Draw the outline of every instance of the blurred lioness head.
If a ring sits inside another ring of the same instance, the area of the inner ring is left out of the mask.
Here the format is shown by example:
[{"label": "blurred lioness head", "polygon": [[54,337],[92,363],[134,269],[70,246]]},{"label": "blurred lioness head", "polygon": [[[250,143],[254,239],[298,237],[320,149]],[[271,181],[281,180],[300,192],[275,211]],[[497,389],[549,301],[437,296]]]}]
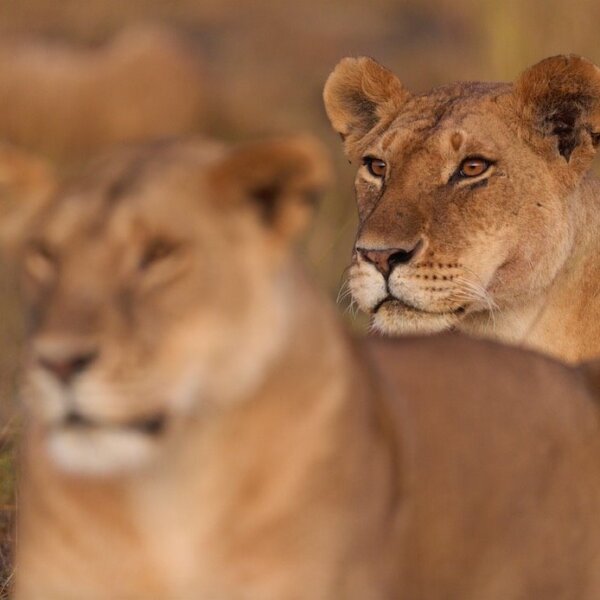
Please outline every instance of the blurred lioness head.
[{"label": "blurred lioness head", "polygon": [[34,423],[43,429],[52,458],[67,470],[88,473],[114,472],[138,466],[153,457],[186,416],[219,409],[260,383],[261,375],[278,352],[294,302],[286,286],[289,241],[306,225],[315,196],[327,177],[327,162],[320,147],[308,138],[292,138],[229,148],[193,141],[156,143],[123,149],[95,162],[86,173],[64,184],[58,182],[25,220],[20,220],[18,235],[12,230],[11,252],[17,258],[28,323],[25,403]]}]

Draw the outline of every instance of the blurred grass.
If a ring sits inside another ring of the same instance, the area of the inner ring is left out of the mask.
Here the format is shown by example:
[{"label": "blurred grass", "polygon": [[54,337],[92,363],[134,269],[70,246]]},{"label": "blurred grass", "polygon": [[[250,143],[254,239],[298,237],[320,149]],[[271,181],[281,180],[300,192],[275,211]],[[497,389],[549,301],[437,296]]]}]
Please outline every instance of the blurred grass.
[{"label": "blurred grass", "polygon": [[0,600],[4,600],[8,598],[12,575],[12,544],[14,535],[15,497],[14,451],[13,438],[14,431],[8,422],[0,432]]},{"label": "blurred grass", "polygon": [[[600,63],[600,50],[596,31],[600,16],[598,0],[518,0],[379,0],[281,1],[263,0],[127,0],[20,0],[1,4],[0,39],[7,40],[13,36],[34,35],[86,45],[97,45],[123,26],[140,21],[159,21],[180,29],[205,60],[208,108],[202,132],[228,141],[305,130],[314,132],[331,148],[338,178],[337,185],[321,205],[312,232],[302,250],[319,283],[335,298],[343,278],[355,232],[356,220],[352,186],[354,168],[344,159],[338,139],[329,128],[321,102],[321,89],[329,72],[340,58],[347,55],[371,55],[395,71],[409,89],[420,90],[456,79],[509,80],[542,57],[562,53],[578,52]],[[0,439],[0,505],[11,505],[13,496],[12,433],[7,430],[13,411],[16,366],[19,354],[20,322],[12,284],[0,267],[0,432],[6,432]],[[0,510],[0,590],[8,572],[7,549],[11,541],[14,510]],[[361,330],[365,321],[347,320]]]}]

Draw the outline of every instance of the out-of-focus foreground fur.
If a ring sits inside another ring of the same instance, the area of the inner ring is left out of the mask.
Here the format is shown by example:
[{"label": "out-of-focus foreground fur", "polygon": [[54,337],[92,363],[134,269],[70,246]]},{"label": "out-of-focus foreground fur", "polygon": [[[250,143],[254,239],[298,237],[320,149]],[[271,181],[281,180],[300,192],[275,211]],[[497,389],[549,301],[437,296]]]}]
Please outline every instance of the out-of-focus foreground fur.
[{"label": "out-of-focus foreground fur", "polygon": [[178,598],[279,600],[398,599],[597,599],[600,594],[600,443],[594,369],[579,371],[532,353],[452,336],[404,341],[352,341],[341,328],[332,308],[306,280],[290,252],[290,243],[304,227],[328,170],[327,158],[313,141],[297,138],[229,149],[195,142],[149,145],[110,155],[76,181],[60,186],[22,221],[21,233],[7,243],[19,269],[28,312],[27,429],[23,450],[16,599]]},{"label": "out-of-focus foreground fur", "polygon": [[205,88],[199,57],[177,33],[165,27],[142,25],[126,28],[101,46],[86,49],[61,42],[29,38],[9,38],[0,43],[0,132],[3,139],[65,159],[73,160],[116,142],[142,140],[154,137],[188,133],[198,128],[201,121]]}]

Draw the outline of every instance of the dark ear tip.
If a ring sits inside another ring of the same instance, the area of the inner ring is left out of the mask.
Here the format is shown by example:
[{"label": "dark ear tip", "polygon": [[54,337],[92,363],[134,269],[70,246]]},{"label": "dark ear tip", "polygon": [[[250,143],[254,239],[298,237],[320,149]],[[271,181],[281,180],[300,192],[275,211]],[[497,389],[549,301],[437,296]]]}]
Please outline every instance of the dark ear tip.
[{"label": "dark ear tip", "polygon": [[569,164],[573,153],[587,138],[595,148],[599,140],[597,132],[600,128],[600,69],[589,60],[578,55],[570,54],[549,57],[537,63],[525,71],[514,84],[515,96],[520,117],[524,122],[532,125],[535,131],[544,136],[552,136],[556,141],[556,150]]}]

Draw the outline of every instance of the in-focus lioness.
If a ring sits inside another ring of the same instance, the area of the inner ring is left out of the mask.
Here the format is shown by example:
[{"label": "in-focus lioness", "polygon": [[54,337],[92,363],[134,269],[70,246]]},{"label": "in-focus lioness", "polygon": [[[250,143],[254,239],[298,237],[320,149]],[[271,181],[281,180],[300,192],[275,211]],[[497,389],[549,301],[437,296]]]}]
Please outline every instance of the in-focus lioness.
[{"label": "in-focus lioness", "polygon": [[447,85],[422,94],[411,94],[393,74],[370,58],[346,58],[339,63],[327,81],[324,96],[327,113],[335,130],[341,134],[348,157],[359,165],[355,183],[359,212],[359,226],[348,283],[359,308],[371,314],[374,327],[385,334],[430,333],[452,328],[539,349],[573,362],[600,353],[600,181],[588,171],[600,137],[600,69],[578,56],[557,56],[540,62],[523,73],[514,84],[469,82]]},{"label": "in-focus lioness", "polygon": [[286,600],[597,599],[600,595],[600,435],[597,409],[587,385],[596,379],[534,354],[452,336],[412,341],[352,341],[342,330],[331,307],[305,279],[288,246],[303,226],[326,176],[327,161],[318,145],[303,138],[227,149],[189,142],[146,146],[114,154],[71,184],[57,188],[34,216],[16,243],[29,323],[26,402],[28,425],[23,452],[15,597],[19,600],[117,599]]}]

